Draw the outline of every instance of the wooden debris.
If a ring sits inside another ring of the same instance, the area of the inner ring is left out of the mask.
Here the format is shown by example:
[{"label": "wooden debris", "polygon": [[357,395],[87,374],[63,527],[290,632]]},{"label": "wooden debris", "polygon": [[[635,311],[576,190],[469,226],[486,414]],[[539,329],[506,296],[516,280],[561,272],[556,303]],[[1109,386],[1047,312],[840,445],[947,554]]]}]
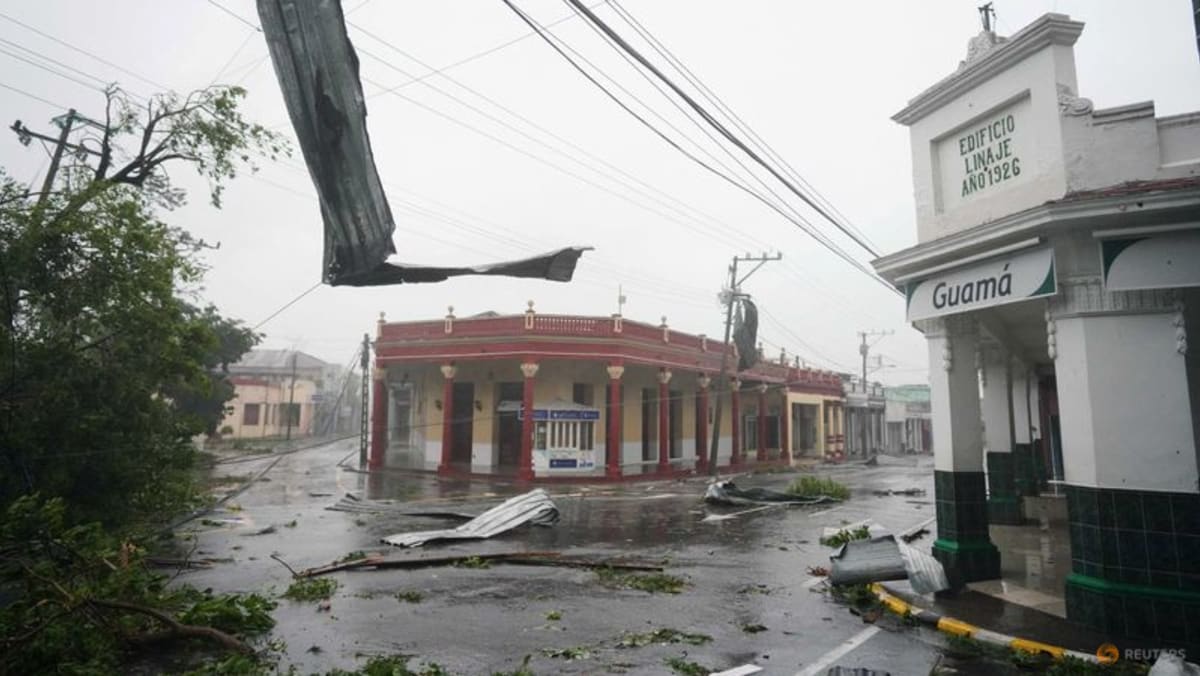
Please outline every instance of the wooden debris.
[{"label": "wooden debris", "polygon": [[399,557],[374,554],[361,558],[335,562],[327,565],[299,571],[294,574],[298,578],[318,576],[345,570],[371,569],[375,570],[396,569],[412,569],[458,565],[466,561],[483,561],[513,565],[570,567],[591,569],[600,568],[644,572],[662,572],[663,566],[609,559],[587,559],[576,557],[565,557],[559,552],[510,552],[500,553],[430,557]]}]

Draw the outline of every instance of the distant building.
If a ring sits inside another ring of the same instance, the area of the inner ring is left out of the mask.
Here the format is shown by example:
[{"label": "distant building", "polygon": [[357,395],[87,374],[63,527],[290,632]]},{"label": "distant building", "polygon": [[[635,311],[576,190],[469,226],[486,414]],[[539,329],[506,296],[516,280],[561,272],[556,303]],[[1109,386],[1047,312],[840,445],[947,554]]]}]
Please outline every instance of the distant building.
[{"label": "distant building", "polygon": [[930,389],[928,385],[915,384],[885,388],[884,396],[885,400],[886,452],[897,454],[908,453],[924,453],[932,450],[932,432],[930,398]]},{"label": "distant building", "polygon": [[843,378],[846,414],[844,432],[846,457],[865,458],[884,449],[885,442],[885,434],[884,420],[885,409],[884,388],[880,383],[867,381],[865,388],[862,379],[846,374]]},{"label": "distant building", "polygon": [[[721,384],[722,343],[657,325],[610,317],[542,315],[531,308],[523,314],[505,316],[489,313],[460,319],[451,314],[433,321],[378,323],[373,391],[371,467],[402,467],[451,474],[509,475],[524,480],[564,477],[622,478],[639,475],[661,476],[706,470],[711,438],[718,436],[720,466],[738,466],[769,462],[789,462],[798,455],[822,457],[836,446],[842,399],[839,376],[778,362],[763,362]],[[723,409],[720,428],[713,430],[718,398]],[[728,358],[732,369],[736,359],[731,346]]]},{"label": "distant building", "polygon": [[228,403],[231,409],[218,429],[227,431],[222,436],[239,439],[269,438],[285,436],[300,437],[326,432],[317,423],[331,423],[327,416],[318,415],[332,405],[331,395],[336,396],[340,382],[336,382],[338,367],[300,351],[263,349],[255,349],[244,355],[242,359],[229,367],[229,379],[235,390],[235,398]]},{"label": "distant building", "polygon": [[[1061,14],[1046,14],[1006,39],[986,30],[970,41],[966,58],[956,70],[917,96],[892,118],[910,129],[918,244],[873,261],[880,276],[905,287],[907,317],[928,339],[938,525],[933,552],[955,579],[968,582],[1000,577],[1002,556],[1024,559],[1026,551],[998,551],[989,524],[1023,524],[1023,504],[1045,487],[1060,498],[1067,515],[1071,571],[1064,582],[1066,616],[1126,644],[1130,636],[1156,647],[1186,646],[1188,654],[1200,654],[1200,578],[1197,567],[1200,544],[1200,354],[1200,112],[1159,117],[1150,100],[1100,110],[1081,94],[1076,78],[1074,45],[1085,26]],[[1137,48],[1114,40],[1111,50]]]}]

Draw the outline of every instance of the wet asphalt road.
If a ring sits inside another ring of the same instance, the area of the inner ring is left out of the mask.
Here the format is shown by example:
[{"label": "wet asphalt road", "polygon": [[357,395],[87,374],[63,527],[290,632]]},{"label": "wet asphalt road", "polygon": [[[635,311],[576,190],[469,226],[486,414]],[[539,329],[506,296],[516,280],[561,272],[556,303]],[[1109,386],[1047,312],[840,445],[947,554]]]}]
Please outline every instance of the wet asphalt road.
[{"label": "wet asphalt road", "polygon": [[[807,566],[828,565],[829,549],[818,544],[822,528],[871,518],[897,533],[932,524],[932,460],[887,459],[878,467],[844,466],[818,470],[852,487],[852,499],[832,507],[710,508],[701,503],[704,480],[611,486],[557,486],[550,488],[563,516],[557,527],[521,529],[487,541],[427,545],[416,553],[429,555],[552,550],[574,555],[625,556],[667,563],[667,572],[685,577],[691,585],[678,595],[607,589],[588,570],[498,565],[485,569],[444,567],[418,570],[348,571],[331,575],[340,584],[327,613],[315,604],[280,600],[273,637],[287,642],[284,664],[295,664],[301,673],[356,666],[365,655],[414,654],[413,663],[436,662],[455,674],[485,674],[517,668],[527,654],[535,674],[671,673],[664,660],[680,656],[718,671],[753,662],[770,674],[797,674],[826,665],[885,669],[894,674],[927,674],[939,657],[940,636],[923,628],[905,627],[890,616],[870,625],[830,599],[821,581],[806,574]],[[208,516],[226,524],[206,527],[195,521],[180,530],[196,532],[196,556],[224,559],[212,567],[185,572],[179,580],[216,591],[284,591],[290,582],[290,573],[269,556],[276,553],[296,569],[326,564],[356,550],[396,552],[378,540],[393,533],[447,527],[444,520],[391,514],[365,515],[325,510],[344,494],[475,513],[520,490],[513,486],[441,481],[429,476],[366,475],[337,465],[356,449],[353,440],[301,451],[281,459],[264,478],[235,499],[233,507]],[[668,628],[712,636],[710,644],[617,648],[622,633]],[[244,479],[269,463],[268,459],[218,465],[213,475]],[[794,474],[743,476],[738,485],[782,488]],[[572,660],[544,656],[541,650],[587,647],[588,658]],[[875,496],[874,489],[925,488],[925,497]],[[421,603],[402,603],[394,594],[408,589],[424,594]],[[742,630],[753,623],[768,629],[754,634]],[[730,519],[705,520],[709,515],[734,515]],[[553,610],[562,616],[557,622],[546,619]],[[273,524],[273,533],[252,535]]]}]

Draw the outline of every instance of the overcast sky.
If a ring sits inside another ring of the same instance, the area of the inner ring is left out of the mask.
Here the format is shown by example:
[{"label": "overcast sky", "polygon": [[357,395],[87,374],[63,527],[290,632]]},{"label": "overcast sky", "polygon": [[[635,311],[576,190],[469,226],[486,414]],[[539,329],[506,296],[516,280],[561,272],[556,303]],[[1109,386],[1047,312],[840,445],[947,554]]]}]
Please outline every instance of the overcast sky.
[{"label": "overcast sky", "polygon": [[[393,321],[440,318],[452,304],[458,317],[488,310],[517,314],[533,299],[539,312],[606,316],[617,310],[618,284],[625,290],[625,317],[719,337],[723,316],[716,297],[734,253],[780,251],[784,261],[765,266],[744,286],[763,310],[759,331],[771,356],[783,348],[820,367],[857,372],[859,330],[894,330],[873,348],[890,366],[871,375],[890,384],[926,381],[924,339],[904,322],[902,298],[838,259],[781,216],[687,160],[629,117],[536,37],[529,37],[416,82],[411,80],[530,33],[500,0],[345,0],[350,36],[359,52],[375,157],[397,220],[400,259],[424,263],[490,262],[575,244],[592,246],[569,284],[495,278],[464,278],[440,284],[372,288],[319,288],[263,326],[268,347],[296,348],[344,364],[382,310]],[[889,120],[909,99],[955,69],[980,26],[975,1],[943,0],[904,2],[621,0],[621,4],[870,239],[882,254],[916,243],[907,129]],[[76,83],[0,52],[0,81],[55,105],[0,87],[5,127],[15,118],[42,131],[67,105],[96,117],[102,110],[101,82],[116,82],[143,97],[164,87],[183,92],[217,82],[246,86],[248,117],[289,133],[287,117],[261,34],[228,12],[258,23],[250,0],[36,1],[3,3],[0,12],[45,34],[0,17],[0,48],[69,75]],[[203,184],[172,171],[192,191],[189,205],[166,217],[221,248],[205,253],[209,271],[204,296],[227,314],[255,325],[320,280],[322,225],[314,191],[298,152],[293,159],[240,177],[227,188],[221,211],[209,206]],[[1159,116],[1200,109],[1200,72],[1189,0],[996,0],[999,33],[1009,35],[1047,11],[1063,12],[1087,24],[1075,50],[1081,94],[1103,107],[1154,99]],[[700,146],[741,171],[577,17],[550,29]],[[21,181],[39,180],[48,158],[37,144],[22,148],[11,133],[0,144],[0,164]],[[514,0],[544,25],[571,15],[561,0]],[[863,262],[871,258],[808,209],[800,213]],[[634,31],[603,3],[589,3],[622,34]],[[541,127],[533,128],[470,91],[484,95]],[[50,36],[123,68],[117,69],[45,37]]]}]

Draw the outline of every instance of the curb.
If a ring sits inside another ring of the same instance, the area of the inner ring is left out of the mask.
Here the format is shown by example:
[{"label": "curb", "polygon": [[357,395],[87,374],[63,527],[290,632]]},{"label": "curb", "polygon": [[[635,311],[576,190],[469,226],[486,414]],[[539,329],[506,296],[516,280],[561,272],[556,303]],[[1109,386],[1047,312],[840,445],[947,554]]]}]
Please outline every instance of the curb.
[{"label": "curb", "polygon": [[933,627],[942,632],[950,635],[970,638],[998,647],[1034,654],[1049,654],[1057,660],[1069,657],[1095,664],[1100,664],[1096,655],[1072,650],[1046,643],[993,632],[953,618],[945,617],[937,613],[913,605],[886,589],[881,583],[874,583],[869,586],[885,607],[892,612],[902,616],[908,615],[925,625]]}]

